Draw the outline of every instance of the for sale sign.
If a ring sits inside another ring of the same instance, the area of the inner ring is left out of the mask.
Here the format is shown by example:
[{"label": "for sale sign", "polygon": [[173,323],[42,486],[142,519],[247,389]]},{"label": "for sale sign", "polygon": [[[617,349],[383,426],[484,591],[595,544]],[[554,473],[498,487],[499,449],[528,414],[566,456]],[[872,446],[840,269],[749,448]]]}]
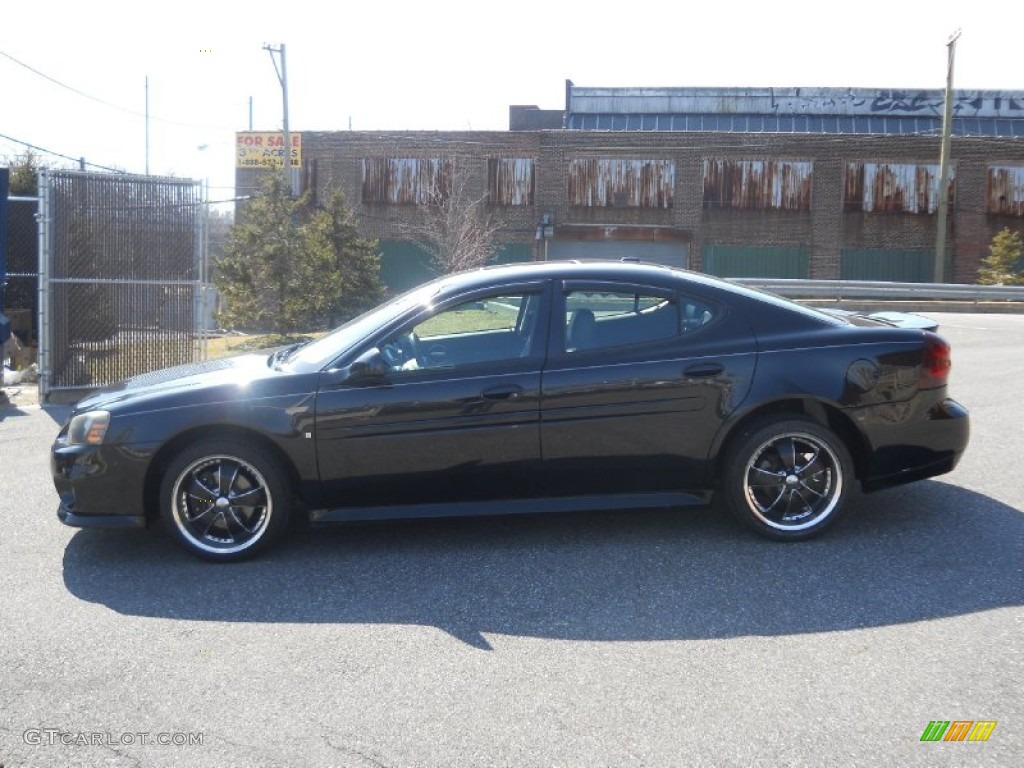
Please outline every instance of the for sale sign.
[{"label": "for sale sign", "polygon": [[[279,168],[283,166],[284,148],[283,133],[249,132],[238,132],[236,136],[236,168]],[[301,133],[295,132],[290,134],[291,150],[291,167],[301,167]]]}]

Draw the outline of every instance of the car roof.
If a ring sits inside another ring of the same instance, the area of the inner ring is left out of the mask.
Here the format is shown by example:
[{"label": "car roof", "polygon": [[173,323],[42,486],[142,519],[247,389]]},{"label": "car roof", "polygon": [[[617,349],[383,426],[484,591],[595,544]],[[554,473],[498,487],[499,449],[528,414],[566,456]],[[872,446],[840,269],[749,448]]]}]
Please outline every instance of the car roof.
[{"label": "car roof", "polygon": [[457,293],[486,287],[503,282],[511,283],[551,279],[633,282],[639,284],[688,286],[700,293],[702,288],[723,298],[723,294],[731,294],[731,301],[755,302],[762,312],[772,309],[830,325],[843,324],[840,320],[815,309],[801,305],[788,299],[731,282],[718,277],[666,265],[634,261],[589,260],[522,262],[500,265],[491,265],[442,277],[433,283],[441,293]]},{"label": "car roof", "polygon": [[729,285],[715,278],[678,268],[657,264],[629,261],[620,262],[596,259],[587,260],[527,262],[488,266],[450,275],[442,279],[446,286],[464,288],[489,284],[499,279],[512,282],[554,278],[567,279],[587,279],[661,283],[674,280],[685,279],[695,282],[722,287]]}]

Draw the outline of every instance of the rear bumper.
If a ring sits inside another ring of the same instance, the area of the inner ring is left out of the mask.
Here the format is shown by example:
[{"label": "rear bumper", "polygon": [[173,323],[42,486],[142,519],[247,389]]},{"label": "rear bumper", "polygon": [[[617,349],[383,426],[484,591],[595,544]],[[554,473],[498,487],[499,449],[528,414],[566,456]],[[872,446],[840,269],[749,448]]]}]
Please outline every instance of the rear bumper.
[{"label": "rear bumper", "polygon": [[970,432],[970,419],[968,410],[955,400],[946,399],[930,407],[921,417],[910,423],[904,422],[887,427],[873,424],[868,434],[874,447],[868,471],[862,479],[863,491],[870,492],[947,473],[955,468],[968,445]]}]

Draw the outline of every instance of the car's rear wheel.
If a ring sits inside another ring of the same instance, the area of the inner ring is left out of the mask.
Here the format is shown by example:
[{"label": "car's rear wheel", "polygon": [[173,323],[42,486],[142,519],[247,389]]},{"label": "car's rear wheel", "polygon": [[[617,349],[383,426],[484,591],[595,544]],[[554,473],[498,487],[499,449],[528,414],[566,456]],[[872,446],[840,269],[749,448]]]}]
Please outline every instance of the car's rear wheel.
[{"label": "car's rear wheel", "polygon": [[287,479],[275,460],[258,448],[234,441],[210,440],[191,445],[179,453],[167,466],[160,492],[161,516],[174,539],[191,553],[204,559],[222,562],[241,560],[252,556],[279,540],[287,527],[290,497]]},{"label": "car's rear wheel", "polygon": [[833,524],[841,513],[853,482],[852,460],[846,446],[833,432],[810,420],[795,418],[780,418],[753,425],[741,434],[726,455],[723,488],[726,504],[736,517],[762,535],[779,540],[802,540],[816,536]]}]

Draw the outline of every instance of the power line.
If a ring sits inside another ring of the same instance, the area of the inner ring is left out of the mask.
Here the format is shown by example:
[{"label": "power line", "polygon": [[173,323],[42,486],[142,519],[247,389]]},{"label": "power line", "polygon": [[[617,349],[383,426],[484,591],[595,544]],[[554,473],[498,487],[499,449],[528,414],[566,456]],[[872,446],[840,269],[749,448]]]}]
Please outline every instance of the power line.
[{"label": "power line", "polygon": [[226,126],[218,125],[203,125],[178,121],[157,117],[121,106],[84,92],[72,86],[66,84],[40,71],[5,52],[0,49],[0,55],[38,76],[77,95],[105,106],[125,113],[155,121],[181,127],[195,128],[205,130],[235,130]]},{"label": "power line", "polygon": [[123,174],[128,172],[124,170],[85,161],[84,158],[78,158],[70,156],[29,143],[4,134],[0,134],[0,139],[4,139],[40,152],[70,160],[76,163],[82,163],[85,165],[104,170]]},{"label": "power line", "polygon": [[[120,174],[129,174],[133,173],[122,168],[116,168],[86,161],[80,157],[74,157],[38,146],[22,140],[0,133],[0,138],[36,151],[51,155],[72,161],[77,164],[83,164],[95,168]],[[209,189],[230,189],[234,190],[235,186],[225,185],[210,185]],[[228,201],[214,201],[217,202],[230,202]]]}]

